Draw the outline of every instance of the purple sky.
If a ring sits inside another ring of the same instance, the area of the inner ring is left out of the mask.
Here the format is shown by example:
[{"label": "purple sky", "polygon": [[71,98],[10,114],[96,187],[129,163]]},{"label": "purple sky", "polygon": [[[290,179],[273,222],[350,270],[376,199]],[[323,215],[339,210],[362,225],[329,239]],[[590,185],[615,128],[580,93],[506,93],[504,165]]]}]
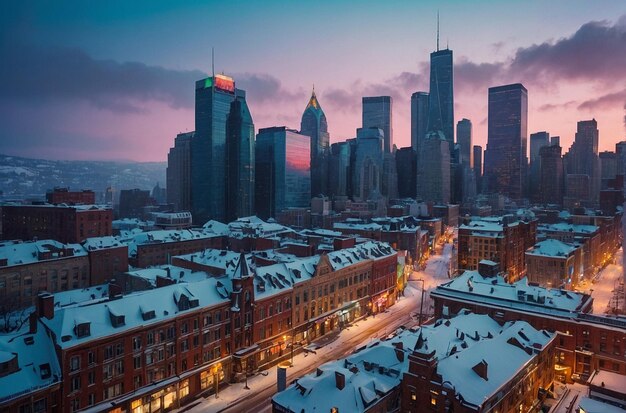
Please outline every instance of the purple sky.
[{"label": "purple sky", "polygon": [[214,2],[117,1],[99,2],[69,1],[3,5],[0,24],[0,153],[55,159],[129,159],[141,161],[164,161],[177,132],[194,129],[194,81],[210,72],[210,49],[215,46],[216,70],[234,77],[238,87],[246,90],[256,128],[284,125],[297,129],[313,83],[328,120],[332,142],[354,137],[356,128],[361,126],[361,96],[390,95],[394,97],[394,141],[400,147],[410,145],[410,96],[413,91],[428,90],[428,57],[435,46],[436,9],[441,14],[441,43],[455,51],[455,119],[470,118],[474,124],[474,144],[486,145],[487,87],[522,81],[529,91],[529,133],[545,130],[560,137],[566,151],[572,142],[578,120],[596,118],[600,128],[600,150],[613,150],[616,142],[625,139],[626,80],[626,5],[622,0],[595,2],[569,0],[508,2],[476,1],[421,2],[405,1],[379,2]]}]

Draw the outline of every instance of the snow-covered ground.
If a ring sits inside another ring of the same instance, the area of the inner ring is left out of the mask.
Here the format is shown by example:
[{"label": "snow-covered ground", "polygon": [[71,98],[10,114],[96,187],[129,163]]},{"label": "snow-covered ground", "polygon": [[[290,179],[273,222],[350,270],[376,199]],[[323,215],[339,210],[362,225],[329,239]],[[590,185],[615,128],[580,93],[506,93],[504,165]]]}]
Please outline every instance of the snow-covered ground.
[{"label": "snow-covered ground", "polygon": [[587,282],[581,285],[578,289],[591,294],[594,299],[593,310],[593,314],[604,314],[614,308],[616,304],[615,295],[615,290],[620,288],[620,283],[622,283],[622,293],[618,303],[622,310],[624,305],[623,284],[623,267],[622,265],[623,249],[619,249],[615,256],[615,264],[610,264],[600,271],[596,279],[593,283]]},{"label": "snow-covered ground", "polygon": [[[308,353],[302,353],[295,356],[293,366],[287,370],[287,384],[300,377],[297,373],[305,369],[312,370],[325,362],[344,357],[351,353],[357,348],[376,338],[384,337],[395,332],[397,323],[402,321],[407,328],[418,323],[415,317],[405,319],[405,314],[415,314],[419,309],[422,283],[413,280],[423,279],[427,291],[448,280],[448,264],[452,250],[451,244],[445,244],[442,255],[434,255],[429,258],[426,269],[422,271],[417,271],[413,273],[403,296],[391,307],[387,311],[360,321],[342,331],[336,340],[325,346],[316,350],[316,354]],[[277,374],[277,365],[248,379],[249,390],[244,389],[245,383],[231,384],[219,391],[218,398],[213,395],[198,399],[181,408],[178,412],[204,413],[219,412],[235,405],[239,402],[270,387],[276,388]],[[271,411],[271,406],[263,405],[254,410],[258,413]],[[425,294],[424,312],[428,313],[427,306],[428,298]]]}]

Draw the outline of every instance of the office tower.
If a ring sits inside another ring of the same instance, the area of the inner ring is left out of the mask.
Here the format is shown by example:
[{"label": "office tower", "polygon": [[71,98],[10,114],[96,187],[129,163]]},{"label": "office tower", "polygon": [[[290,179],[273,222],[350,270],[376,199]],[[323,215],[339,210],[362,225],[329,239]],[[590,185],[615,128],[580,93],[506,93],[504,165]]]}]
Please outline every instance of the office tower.
[{"label": "office tower", "polygon": [[366,129],[373,128],[378,128],[382,130],[384,135],[384,153],[391,153],[393,149],[392,107],[393,103],[391,96],[379,96],[377,97],[362,97],[362,128]]},{"label": "office tower", "polygon": [[166,173],[167,202],[173,204],[175,211],[191,211],[191,142],[193,138],[194,132],[179,133],[174,140],[174,147],[170,148],[168,155],[168,163]]},{"label": "office tower", "polygon": [[618,155],[614,152],[608,151],[604,151],[599,153],[600,170],[601,180],[614,179],[617,174],[618,168]]},{"label": "office tower", "polygon": [[231,104],[230,112],[227,121],[227,140],[226,144],[227,162],[226,222],[230,222],[242,217],[254,215],[255,211],[254,204],[255,174],[254,170],[255,164],[255,157],[254,124],[245,99],[245,94],[237,90],[237,97]]},{"label": "office tower", "polygon": [[334,197],[339,196],[348,196],[349,194],[350,181],[351,177],[350,173],[351,155],[351,145],[349,141],[338,142],[331,145],[329,160],[329,178],[328,182],[329,188],[329,195]]},{"label": "office tower", "polygon": [[[585,190],[578,189],[574,191],[566,187],[566,192],[574,194],[588,194],[589,198],[581,200],[588,202],[590,205],[597,201],[600,188],[600,171],[598,151],[599,134],[596,120],[580,121],[577,124],[577,131],[575,135],[575,139],[564,159],[564,163],[566,174],[570,175],[588,175],[589,188]],[[583,179],[577,178],[570,181],[579,183],[586,182]]]},{"label": "office tower", "polygon": [[528,104],[527,89],[520,83],[489,88],[488,109],[488,141],[485,155],[484,176],[488,191],[495,192],[515,200],[520,200],[524,195],[524,177],[526,168],[527,112]]},{"label": "office tower", "polygon": [[306,207],[310,206],[311,192],[310,165],[311,161],[310,148],[310,137],[282,126],[259,129],[256,139],[255,169],[256,177],[255,194],[257,215],[264,219],[275,217],[280,212],[288,208],[297,207]]},{"label": "office tower", "polygon": [[474,168],[473,168],[475,176],[476,186],[476,192],[481,194],[482,190],[482,182],[483,172],[482,170],[483,164],[482,160],[483,156],[483,151],[482,147],[478,145],[473,145],[473,154]]},{"label": "office tower", "polygon": [[468,165],[470,169],[473,168],[472,138],[472,124],[470,120],[464,118],[457,123],[457,143],[459,147],[459,163]]},{"label": "office tower", "polygon": [[398,194],[400,198],[416,198],[417,178],[417,152],[411,147],[405,147],[397,150],[395,154],[398,183]]},{"label": "office tower", "polygon": [[622,141],[617,143],[616,142],[615,151],[618,159],[617,162],[617,173],[623,175],[626,173],[626,141]]},{"label": "office tower", "polygon": [[562,148],[556,145],[541,147],[539,151],[539,158],[536,162],[539,166],[539,199],[542,204],[551,204],[562,205],[563,201],[563,162],[561,153]]},{"label": "office tower", "polygon": [[420,142],[424,140],[427,132],[429,112],[429,94],[426,92],[414,92],[411,97],[411,146],[418,154],[420,149]]},{"label": "office tower", "polygon": [[[202,224],[211,219],[222,221],[226,220],[229,161],[227,146],[227,126],[231,111],[244,110],[245,104],[245,92],[235,88],[235,82],[232,78],[222,75],[216,75],[196,82],[195,99],[195,121],[196,129],[191,142],[191,195],[193,220],[197,224]],[[244,123],[253,123],[249,116],[237,116],[233,113],[234,118],[242,122],[241,128],[243,132],[247,127]],[[241,105],[231,105],[236,100],[240,100]],[[229,130],[234,130],[236,126],[232,122]],[[248,150],[242,145],[241,150]]]},{"label": "office tower", "polygon": [[540,164],[539,160],[540,149],[543,147],[550,146],[550,138],[548,132],[544,131],[530,134],[530,149],[529,180],[529,198],[535,201],[539,201],[541,197],[539,191],[541,178],[540,175]]},{"label": "office tower", "polygon": [[450,184],[450,175],[451,171],[449,143],[441,131],[435,132],[428,132],[424,141],[418,163],[417,191],[417,198],[423,201],[446,204],[450,202],[451,191]]},{"label": "office tower", "polygon": [[352,185],[353,197],[354,201],[364,201],[373,196],[380,196],[381,190],[381,180],[383,169],[383,150],[384,132],[379,128],[361,128],[357,129],[356,148],[356,154],[353,173]]},{"label": "office tower", "polygon": [[144,219],[144,208],[154,204],[154,200],[150,196],[150,190],[143,190],[136,188],[135,189],[121,190],[120,195],[119,211],[118,214],[119,218],[133,218]]},{"label": "office tower", "polygon": [[454,105],[453,82],[453,51],[448,49],[442,50],[438,50],[430,54],[430,80],[429,109],[428,132],[441,131],[445,138],[449,143],[449,150],[451,154],[454,149]]},{"label": "office tower", "polygon": [[387,197],[387,199],[394,199],[398,197],[397,177],[396,162],[394,153],[384,153],[383,158],[383,168],[381,180],[381,192],[383,196]]},{"label": "office tower", "polygon": [[311,171],[311,192],[313,196],[328,193],[328,170],[327,159],[329,147],[329,137],[327,120],[313,89],[312,94],[302,116],[300,133],[310,137]]},{"label": "office tower", "polygon": [[553,146],[560,146],[560,136],[554,136],[550,137],[550,145]]}]

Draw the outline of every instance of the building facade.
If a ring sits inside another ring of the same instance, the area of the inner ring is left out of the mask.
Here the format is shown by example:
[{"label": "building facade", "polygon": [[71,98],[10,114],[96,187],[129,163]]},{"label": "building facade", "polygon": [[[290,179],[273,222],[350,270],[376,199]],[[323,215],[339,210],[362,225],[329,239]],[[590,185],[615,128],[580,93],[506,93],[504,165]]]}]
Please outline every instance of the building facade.
[{"label": "building facade", "polygon": [[317,196],[321,194],[328,194],[328,186],[330,182],[327,175],[328,169],[328,161],[329,143],[330,137],[328,131],[328,126],[326,117],[313,90],[311,97],[306,107],[302,116],[300,134],[310,137],[310,152],[311,182],[310,186],[312,195]]},{"label": "building facade", "polygon": [[425,137],[428,130],[429,106],[429,94],[426,92],[414,92],[411,97],[411,146],[418,154],[420,150],[420,143]]},{"label": "building facade", "polygon": [[449,143],[449,149],[451,156],[454,150],[454,87],[453,64],[453,51],[447,48],[444,50],[438,50],[430,54],[430,81],[429,104],[428,132],[433,132],[442,131],[445,140]]},{"label": "building facade", "polygon": [[392,121],[393,101],[391,96],[379,96],[375,97],[362,97],[362,129],[377,128],[383,130],[383,151],[390,154],[393,150],[393,125]]},{"label": "building facade", "polygon": [[168,155],[168,163],[166,173],[166,178],[167,202],[173,204],[175,211],[191,211],[191,143],[195,132],[179,133],[174,140],[174,147],[170,148]]}]

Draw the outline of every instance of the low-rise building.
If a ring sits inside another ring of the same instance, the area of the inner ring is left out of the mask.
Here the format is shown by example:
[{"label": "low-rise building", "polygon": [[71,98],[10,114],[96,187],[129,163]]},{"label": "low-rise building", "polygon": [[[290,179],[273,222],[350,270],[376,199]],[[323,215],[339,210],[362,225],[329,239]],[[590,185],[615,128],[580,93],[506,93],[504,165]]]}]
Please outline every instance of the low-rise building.
[{"label": "low-rise building", "polygon": [[583,275],[582,248],[579,244],[570,244],[554,239],[547,239],[537,243],[526,251],[526,260],[527,276],[529,281],[550,288],[556,288],[573,290],[582,279]]},{"label": "low-rise building", "polygon": [[109,281],[118,275],[128,270],[128,246],[116,237],[111,236],[99,237],[89,238],[81,244],[87,252],[89,257],[90,267],[90,285],[102,284]]}]

